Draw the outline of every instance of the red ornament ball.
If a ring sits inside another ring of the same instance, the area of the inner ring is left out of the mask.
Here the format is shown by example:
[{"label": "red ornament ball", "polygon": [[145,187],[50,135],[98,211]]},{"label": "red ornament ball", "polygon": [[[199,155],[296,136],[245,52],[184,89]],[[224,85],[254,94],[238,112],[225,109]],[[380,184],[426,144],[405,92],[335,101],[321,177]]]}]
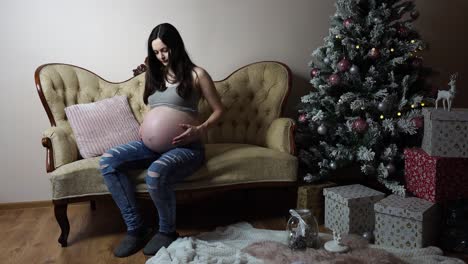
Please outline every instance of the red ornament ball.
[{"label": "red ornament ball", "polygon": [[414,69],[419,69],[421,68],[423,64],[423,60],[421,58],[417,57],[413,59],[412,58],[411,65]]},{"label": "red ornament ball", "polygon": [[368,127],[368,123],[362,118],[357,118],[359,119],[354,120],[352,124],[352,130],[358,133],[363,133],[367,131]]},{"label": "red ornament ball", "polygon": [[409,34],[409,29],[407,27],[403,26],[399,26],[397,30],[399,36],[402,37],[407,37]]},{"label": "red ornament ball", "polygon": [[351,66],[351,64],[349,60],[345,58],[342,59],[342,60],[338,62],[337,67],[339,71],[344,72],[349,70]]},{"label": "red ornament ball", "polygon": [[379,58],[380,56],[380,50],[377,48],[372,48],[369,52],[369,54],[368,54],[371,59],[375,59],[374,60]]},{"label": "red ornament ball", "polygon": [[328,79],[329,84],[333,86],[336,86],[341,84],[341,78],[339,74],[333,73],[335,74],[331,74]]},{"label": "red ornament ball", "polygon": [[301,114],[298,118],[299,122],[304,123],[307,121],[306,115],[305,114]]},{"label": "red ornament ball", "polygon": [[347,18],[349,19],[345,19],[343,22],[343,24],[345,28],[349,28],[352,24],[353,22],[351,18]]},{"label": "red ornament ball", "polygon": [[413,18],[415,21],[418,17],[419,19],[420,13],[419,12],[415,10],[416,11],[412,11],[410,14],[411,18]]},{"label": "red ornament ball", "polygon": [[411,120],[417,129],[419,129],[423,127],[424,125],[424,118],[421,116],[417,116],[419,117],[415,117],[411,119]]},{"label": "red ornament ball", "polygon": [[310,73],[311,77],[313,78],[318,76],[319,74],[319,69],[317,68],[313,68]]}]

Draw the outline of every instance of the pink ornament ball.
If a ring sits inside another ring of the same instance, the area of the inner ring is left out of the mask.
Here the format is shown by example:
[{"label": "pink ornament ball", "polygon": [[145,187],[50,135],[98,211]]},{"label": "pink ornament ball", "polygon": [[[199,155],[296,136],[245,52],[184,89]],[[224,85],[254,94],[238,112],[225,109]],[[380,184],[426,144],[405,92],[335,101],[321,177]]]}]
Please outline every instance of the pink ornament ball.
[{"label": "pink ornament ball", "polygon": [[399,36],[405,38],[403,37],[407,37],[409,34],[409,29],[407,27],[403,26],[399,26],[397,30]]},{"label": "pink ornament ball", "polygon": [[380,50],[377,48],[372,48],[369,52],[369,56],[371,59],[375,59],[374,60],[379,58],[380,56]]},{"label": "pink ornament ball", "polygon": [[339,71],[344,72],[348,71],[350,69],[351,65],[350,61],[348,59],[344,58],[340,61],[339,60],[337,67]]},{"label": "pink ornament ball", "polygon": [[160,107],[155,107],[144,116],[144,120],[142,124],[142,139],[145,146],[158,153],[163,153],[175,147],[172,143],[173,138],[181,134],[186,130],[178,124],[190,124],[194,125],[196,121],[187,113],[168,107],[162,106]]},{"label": "pink ornament ball", "polygon": [[347,18],[349,19],[345,19],[343,22],[343,24],[345,28],[349,28],[352,24],[353,22],[351,18]]},{"label": "pink ornament ball", "polygon": [[301,114],[298,118],[298,119],[301,123],[305,123],[307,121],[306,116],[305,114]]},{"label": "pink ornament ball", "polygon": [[419,129],[423,127],[424,125],[424,118],[420,116],[416,117],[415,117],[411,119],[411,120],[417,129]]},{"label": "pink ornament ball", "polygon": [[411,66],[415,69],[419,69],[421,68],[423,64],[423,60],[421,58],[417,57],[415,58],[411,61]]},{"label": "pink ornament ball", "polygon": [[367,131],[368,127],[368,123],[362,118],[359,118],[352,122],[352,128],[355,132],[359,133],[363,133]]},{"label": "pink ornament ball", "polygon": [[413,18],[415,20],[419,18],[420,14],[419,12],[415,10],[416,11],[412,11],[410,14],[411,18]]},{"label": "pink ornament ball", "polygon": [[329,84],[333,86],[336,86],[341,84],[341,79],[340,75],[339,75],[335,73],[333,74],[331,74],[328,79]]},{"label": "pink ornament ball", "polygon": [[319,74],[319,69],[317,68],[313,68],[310,73],[311,77],[313,78],[318,76]]}]

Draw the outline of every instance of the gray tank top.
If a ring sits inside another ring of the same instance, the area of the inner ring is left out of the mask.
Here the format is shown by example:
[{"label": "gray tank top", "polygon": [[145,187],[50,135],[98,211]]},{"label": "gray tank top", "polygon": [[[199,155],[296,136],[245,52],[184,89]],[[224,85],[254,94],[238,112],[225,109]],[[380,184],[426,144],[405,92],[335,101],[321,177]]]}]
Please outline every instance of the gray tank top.
[{"label": "gray tank top", "polygon": [[151,109],[158,106],[166,106],[174,108],[182,111],[194,113],[198,113],[198,104],[200,97],[198,90],[194,89],[189,98],[185,99],[178,95],[177,90],[178,83],[171,84],[166,81],[166,85],[167,89],[163,91],[156,91],[148,97],[148,103]]}]

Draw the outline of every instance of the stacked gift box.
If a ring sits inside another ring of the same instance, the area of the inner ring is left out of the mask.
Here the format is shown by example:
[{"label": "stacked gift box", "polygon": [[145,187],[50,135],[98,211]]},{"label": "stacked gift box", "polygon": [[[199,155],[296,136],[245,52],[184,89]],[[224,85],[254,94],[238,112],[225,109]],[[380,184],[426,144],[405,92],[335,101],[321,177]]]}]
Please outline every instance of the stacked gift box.
[{"label": "stacked gift box", "polygon": [[321,183],[306,185],[299,186],[298,190],[297,201],[297,208],[300,209],[302,208],[311,210],[312,214],[316,217],[318,224],[323,224],[324,220],[324,197],[322,194],[324,188],[329,188],[337,185],[332,182],[323,182]]},{"label": "stacked gift box", "polygon": [[349,185],[322,189],[325,197],[325,227],[340,233],[349,233],[362,234],[365,232],[372,232],[375,224],[374,209],[374,203],[384,198],[385,194],[359,184]]},{"label": "stacked gift box", "polygon": [[402,249],[420,248],[434,244],[437,238],[440,224],[440,216],[439,207],[434,203],[415,197],[401,197],[397,195],[391,195],[377,202],[374,206],[376,218],[375,233],[375,243],[378,245],[389,246]]},{"label": "stacked gift box", "polygon": [[415,197],[402,197],[395,195],[391,195],[385,198],[385,194],[367,187],[357,184],[329,188],[325,188],[323,191],[325,198],[325,227],[342,234],[352,233],[360,235],[367,233],[374,234],[376,244],[384,246],[389,246],[402,249],[408,249],[424,247],[434,243],[439,233],[440,219],[440,211],[438,206],[434,203]]},{"label": "stacked gift box", "polygon": [[385,198],[383,194],[369,188],[359,185],[342,186],[324,189],[325,203],[325,227],[343,233],[353,233],[361,235],[365,232],[374,229],[375,244],[405,249],[419,248],[434,245],[444,232],[441,209],[451,204],[454,200],[463,198],[468,199],[468,109],[454,109],[447,111],[442,109],[426,108],[423,110],[424,120],[424,132],[422,148],[413,148],[404,150],[405,160],[405,171],[406,189],[416,197],[402,197],[395,195],[391,195]]},{"label": "stacked gift box", "polygon": [[405,178],[407,190],[416,196],[432,202],[442,203],[461,198],[468,198],[468,109],[453,109],[450,112],[442,109],[426,108],[423,109],[424,121],[424,134],[422,148],[417,148],[407,149],[404,151],[405,159]]}]

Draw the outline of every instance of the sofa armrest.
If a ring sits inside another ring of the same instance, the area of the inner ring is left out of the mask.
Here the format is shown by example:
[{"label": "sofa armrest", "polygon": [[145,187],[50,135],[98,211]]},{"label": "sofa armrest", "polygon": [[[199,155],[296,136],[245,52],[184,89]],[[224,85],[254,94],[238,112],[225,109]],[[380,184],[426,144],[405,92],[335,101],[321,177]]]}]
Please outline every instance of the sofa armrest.
[{"label": "sofa armrest", "polygon": [[295,155],[295,147],[294,138],[295,122],[290,118],[276,118],[271,124],[267,131],[266,138],[266,147],[283,152],[286,152],[290,154]]},{"label": "sofa armrest", "polygon": [[46,166],[47,172],[50,172],[61,166],[72,162],[78,160],[78,151],[76,143],[74,139],[70,137],[65,129],[61,127],[54,126],[47,129],[42,133],[42,145],[47,148],[46,159]]}]

